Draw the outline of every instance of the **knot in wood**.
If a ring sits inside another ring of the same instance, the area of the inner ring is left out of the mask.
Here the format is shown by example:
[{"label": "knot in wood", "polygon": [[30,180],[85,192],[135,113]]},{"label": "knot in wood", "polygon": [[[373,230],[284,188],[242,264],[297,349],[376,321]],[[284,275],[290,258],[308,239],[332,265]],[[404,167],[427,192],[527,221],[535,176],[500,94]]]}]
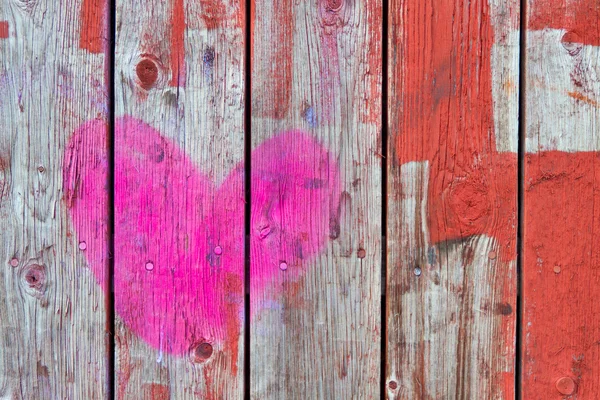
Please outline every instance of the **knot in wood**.
[{"label": "knot in wood", "polygon": [[213,348],[211,344],[207,342],[201,342],[193,347],[192,356],[193,362],[198,363],[204,362],[208,360],[212,356],[213,352]]},{"label": "knot in wood", "polygon": [[149,58],[144,58],[137,64],[136,69],[136,74],[140,85],[143,89],[148,90],[152,88],[155,84],[158,78],[159,70],[156,62]]},{"label": "knot in wood", "polygon": [[32,264],[25,267],[22,272],[22,278],[25,283],[25,287],[27,292],[31,295],[36,297],[44,292],[46,288],[47,280],[46,273],[46,269],[44,265]]}]

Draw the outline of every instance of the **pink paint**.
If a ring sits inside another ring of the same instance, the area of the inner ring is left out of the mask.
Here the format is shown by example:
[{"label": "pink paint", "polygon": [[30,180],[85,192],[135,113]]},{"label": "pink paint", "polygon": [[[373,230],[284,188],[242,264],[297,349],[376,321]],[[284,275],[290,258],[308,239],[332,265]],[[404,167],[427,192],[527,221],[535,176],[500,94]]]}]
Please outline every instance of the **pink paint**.
[{"label": "pink paint", "polygon": [[[188,352],[195,344],[206,339],[225,341],[235,360],[243,311],[244,231],[243,164],[238,165],[219,187],[202,174],[178,146],[141,121],[126,117],[117,120],[115,126],[115,270],[114,283],[116,312],[131,330],[157,349],[178,355]],[[291,265],[298,265],[321,250],[326,243],[330,205],[336,204],[339,182],[337,169],[327,151],[311,137],[299,131],[290,131],[265,142],[252,153],[252,206],[251,273],[253,290],[260,290],[279,273],[281,259]],[[94,219],[102,200],[106,198],[105,183],[108,175],[106,148],[84,146],[89,139],[105,133],[106,125],[100,121],[84,125],[74,133],[65,157],[65,188],[73,222],[80,240],[88,242],[86,257],[100,284],[104,284],[105,253],[98,239],[98,231],[104,229],[105,221]]]}]

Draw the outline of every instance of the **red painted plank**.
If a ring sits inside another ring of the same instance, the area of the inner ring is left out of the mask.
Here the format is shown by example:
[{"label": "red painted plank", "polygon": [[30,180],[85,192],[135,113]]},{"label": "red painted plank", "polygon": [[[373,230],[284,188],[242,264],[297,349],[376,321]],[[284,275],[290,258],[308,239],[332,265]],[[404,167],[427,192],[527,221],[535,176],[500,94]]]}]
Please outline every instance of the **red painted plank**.
[{"label": "red painted plank", "polygon": [[600,253],[598,249],[600,226],[600,172],[600,146],[597,135],[600,82],[598,75],[600,48],[600,3],[593,0],[528,0],[526,63],[526,128],[524,186],[523,256],[523,322],[522,397],[552,399],[593,399],[600,393],[600,309],[594,300],[600,292]]},{"label": "red painted plank", "polygon": [[[394,0],[390,3],[389,102],[390,157],[388,167],[388,315],[386,381],[388,398],[513,398],[514,394],[517,194],[517,155],[507,151],[518,133],[496,121],[517,118],[516,107],[513,115],[496,115],[495,102],[517,102],[503,91],[494,99],[495,81],[503,80],[502,71],[494,70],[494,48],[513,35],[518,15],[499,11],[499,6],[487,0],[426,2],[415,0]],[[502,7],[518,9],[516,2],[504,2]],[[505,66],[511,75],[517,75],[515,64]],[[508,52],[507,63],[512,61]]]}]

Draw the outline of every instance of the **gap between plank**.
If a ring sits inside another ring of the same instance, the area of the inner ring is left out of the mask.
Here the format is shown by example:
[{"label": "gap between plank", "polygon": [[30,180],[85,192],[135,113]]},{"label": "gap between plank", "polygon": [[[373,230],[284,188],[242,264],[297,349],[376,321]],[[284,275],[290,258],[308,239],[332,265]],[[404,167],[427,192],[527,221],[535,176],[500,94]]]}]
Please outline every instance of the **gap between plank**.
[{"label": "gap between plank", "polygon": [[387,313],[386,298],[387,274],[387,194],[388,138],[388,60],[388,28],[389,0],[382,0],[382,51],[382,83],[381,106],[381,125],[382,161],[381,165],[382,191],[381,235],[382,237],[381,246],[382,250],[381,261],[381,343],[380,390],[380,398],[385,398],[386,390],[386,363],[387,341]]},{"label": "gap between plank", "polygon": [[108,335],[108,350],[109,354],[108,361],[109,376],[108,389],[108,397],[115,400],[115,361],[116,357],[115,338],[115,306],[114,283],[115,259],[114,245],[115,227],[115,154],[115,61],[116,36],[115,32],[116,22],[116,0],[109,0],[107,5],[109,17],[107,26],[109,46],[109,54],[107,55],[108,69],[108,121],[109,147],[108,152],[110,173],[108,177],[109,189],[108,201],[109,237],[108,283],[108,291],[106,311],[107,315]]},{"label": "gap between plank", "polygon": [[526,116],[525,112],[526,98],[525,90],[526,54],[527,0],[521,0],[520,7],[519,67],[518,130],[518,164],[517,168],[518,174],[518,201],[517,205],[518,213],[517,240],[517,288],[516,311],[515,338],[516,353],[515,366],[515,399],[521,400],[521,369],[523,352],[521,335],[523,314],[523,298],[522,294],[523,286],[523,227],[524,205],[524,163],[526,126],[525,121]]},{"label": "gap between plank", "polygon": [[251,28],[251,0],[246,0],[245,5],[244,60],[245,60],[244,69],[244,165],[244,184],[245,198],[244,221],[244,236],[245,240],[244,251],[244,336],[243,340],[244,348],[244,379],[243,383],[244,395],[244,399],[250,400],[250,245],[251,223],[251,152],[252,145],[251,136]]}]

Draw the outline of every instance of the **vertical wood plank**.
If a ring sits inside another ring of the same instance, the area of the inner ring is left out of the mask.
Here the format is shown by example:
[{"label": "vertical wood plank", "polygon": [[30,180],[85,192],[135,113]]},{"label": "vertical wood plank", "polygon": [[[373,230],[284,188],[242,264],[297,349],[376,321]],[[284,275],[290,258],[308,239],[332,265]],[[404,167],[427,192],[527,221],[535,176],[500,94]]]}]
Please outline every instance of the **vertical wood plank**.
[{"label": "vertical wood plank", "polygon": [[378,398],[380,389],[381,247],[381,40],[382,10],[380,1],[315,1],[297,2],[283,1],[252,1],[252,121],[250,261],[251,347],[250,398],[261,399],[299,398]]},{"label": "vertical wood plank", "polygon": [[528,0],[527,5],[526,68],[526,125],[524,175],[523,323],[522,398],[585,399],[597,397],[600,392],[600,350],[598,345],[600,308],[595,303],[600,281],[600,258],[598,249],[600,226],[600,173],[595,167],[600,161],[600,112],[600,34],[597,27],[600,22],[600,4],[596,1],[552,0]]},{"label": "vertical wood plank", "polygon": [[241,398],[243,389],[244,243],[244,92],[244,2],[239,0],[180,0],[160,1],[118,0],[117,5],[115,163],[115,307],[117,316],[116,355],[117,398]]},{"label": "vertical wood plank", "polygon": [[[0,397],[8,399],[103,399],[109,396],[109,360],[107,327],[107,289],[104,279],[108,271],[108,186],[109,174],[107,158],[108,132],[107,30],[108,2],[103,0],[37,1],[6,0],[0,4],[0,177],[0,218],[3,226],[0,242],[1,264],[0,270]],[[96,135],[83,141],[76,139],[87,129],[86,120],[97,125]],[[97,177],[98,190],[92,193],[83,189],[88,173]],[[78,212],[84,202],[89,205],[87,216]],[[95,256],[86,261],[89,251]]]},{"label": "vertical wood plank", "polygon": [[411,0],[390,0],[388,61],[389,79],[388,207],[386,395],[390,399],[437,398],[464,398],[509,399],[514,397],[517,188],[517,106],[518,102],[519,6],[517,1],[478,0],[469,2],[446,0],[431,3]]}]

